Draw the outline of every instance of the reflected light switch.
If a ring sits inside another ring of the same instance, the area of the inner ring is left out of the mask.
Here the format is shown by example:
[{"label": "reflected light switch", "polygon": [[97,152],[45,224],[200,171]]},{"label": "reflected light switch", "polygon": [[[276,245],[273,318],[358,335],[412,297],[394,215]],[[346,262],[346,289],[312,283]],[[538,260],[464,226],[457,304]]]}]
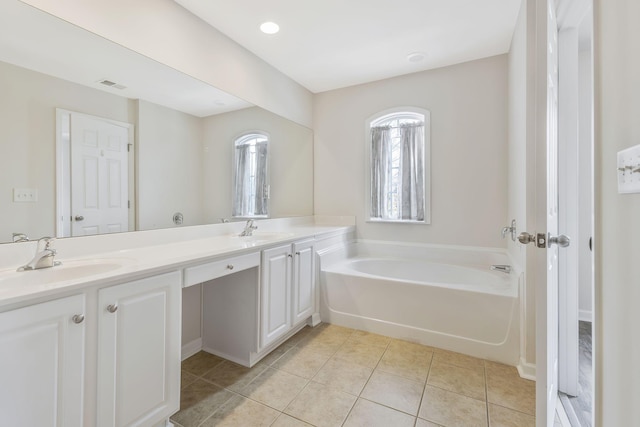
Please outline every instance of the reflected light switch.
[{"label": "reflected light switch", "polygon": [[618,188],[618,193],[640,193],[640,145],[637,145],[617,153],[617,166]]}]

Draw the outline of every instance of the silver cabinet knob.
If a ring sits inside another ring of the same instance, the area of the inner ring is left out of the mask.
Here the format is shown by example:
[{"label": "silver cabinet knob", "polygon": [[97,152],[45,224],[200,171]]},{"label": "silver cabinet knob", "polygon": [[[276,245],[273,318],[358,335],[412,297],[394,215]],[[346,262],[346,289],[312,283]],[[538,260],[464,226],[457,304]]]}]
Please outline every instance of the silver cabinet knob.
[{"label": "silver cabinet knob", "polygon": [[300,252],[298,251],[294,253],[298,256],[300,255]]},{"label": "silver cabinet knob", "polygon": [[77,314],[72,317],[72,321],[77,324],[79,324],[83,322],[85,318],[86,317],[82,314]]},{"label": "silver cabinet knob", "polygon": [[290,258],[293,258],[293,255],[292,254],[288,254],[289,259]]},{"label": "silver cabinet knob", "polygon": [[82,221],[84,220],[84,216],[80,215],[78,215],[74,217],[75,221]]},{"label": "silver cabinet knob", "polygon": [[234,266],[230,264],[225,267],[229,270],[233,270],[234,268]]},{"label": "silver cabinet knob", "polygon": [[110,313],[114,313],[118,310],[118,306],[117,303],[115,303],[107,306],[107,311]]}]

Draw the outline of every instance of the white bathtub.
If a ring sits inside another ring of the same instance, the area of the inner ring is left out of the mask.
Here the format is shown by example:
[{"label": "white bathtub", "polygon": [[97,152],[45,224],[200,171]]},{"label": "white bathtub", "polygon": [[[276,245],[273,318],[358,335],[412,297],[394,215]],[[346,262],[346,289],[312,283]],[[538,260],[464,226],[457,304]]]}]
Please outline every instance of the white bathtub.
[{"label": "white bathtub", "polygon": [[321,255],[321,318],[326,322],[377,333],[514,365],[519,362],[519,311],[518,286],[515,273],[507,274],[490,270],[491,264],[510,264],[505,252],[478,249],[389,244],[377,242],[358,242],[338,251]]}]

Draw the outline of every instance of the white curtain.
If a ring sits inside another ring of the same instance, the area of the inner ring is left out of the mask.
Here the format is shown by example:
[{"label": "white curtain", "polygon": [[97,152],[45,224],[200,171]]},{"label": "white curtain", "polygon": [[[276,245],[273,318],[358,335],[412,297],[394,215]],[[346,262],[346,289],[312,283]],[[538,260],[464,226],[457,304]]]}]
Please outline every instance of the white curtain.
[{"label": "white curtain", "polygon": [[370,217],[376,219],[382,219],[389,218],[389,206],[387,202],[387,195],[390,189],[390,169],[391,127],[386,126],[382,127],[371,127],[371,134],[371,208]]},{"label": "white curtain", "polygon": [[401,208],[400,217],[404,220],[424,221],[424,125],[420,123],[418,124],[404,124],[400,126],[401,144],[401,165],[402,183]]},{"label": "white curtain", "polygon": [[[376,219],[424,221],[425,206],[424,189],[424,123],[419,122],[408,124],[402,124],[396,129],[389,126],[371,127],[371,195],[370,218]],[[398,206],[395,210],[392,201],[393,180],[392,173],[392,163],[394,155],[399,157],[399,182],[394,183],[398,186],[397,195]],[[394,153],[392,145],[392,133],[394,129],[398,131],[400,140],[396,147],[399,152]]]}]

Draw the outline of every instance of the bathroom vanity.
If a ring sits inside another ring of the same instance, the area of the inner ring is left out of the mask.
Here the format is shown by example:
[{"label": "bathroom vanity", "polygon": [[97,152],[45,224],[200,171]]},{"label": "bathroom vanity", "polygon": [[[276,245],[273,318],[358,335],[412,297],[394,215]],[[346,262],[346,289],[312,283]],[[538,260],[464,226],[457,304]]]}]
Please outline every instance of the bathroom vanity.
[{"label": "bathroom vanity", "polygon": [[259,231],[246,238],[237,236],[242,223],[223,224],[66,239],[55,242],[62,265],[42,270],[15,272],[17,267],[30,259],[34,246],[32,242],[0,246],[0,408],[5,423],[12,425],[116,426],[129,425],[150,426],[167,424],[169,416],[179,409],[181,346],[181,288],[202,284],[202,349],[250,367],[306,324],[319,322],[315,264],[316,253],[349,240],[354,230],[353,219],[337,218],[331,220],[307,217],[303,218],[259,221]]}]

